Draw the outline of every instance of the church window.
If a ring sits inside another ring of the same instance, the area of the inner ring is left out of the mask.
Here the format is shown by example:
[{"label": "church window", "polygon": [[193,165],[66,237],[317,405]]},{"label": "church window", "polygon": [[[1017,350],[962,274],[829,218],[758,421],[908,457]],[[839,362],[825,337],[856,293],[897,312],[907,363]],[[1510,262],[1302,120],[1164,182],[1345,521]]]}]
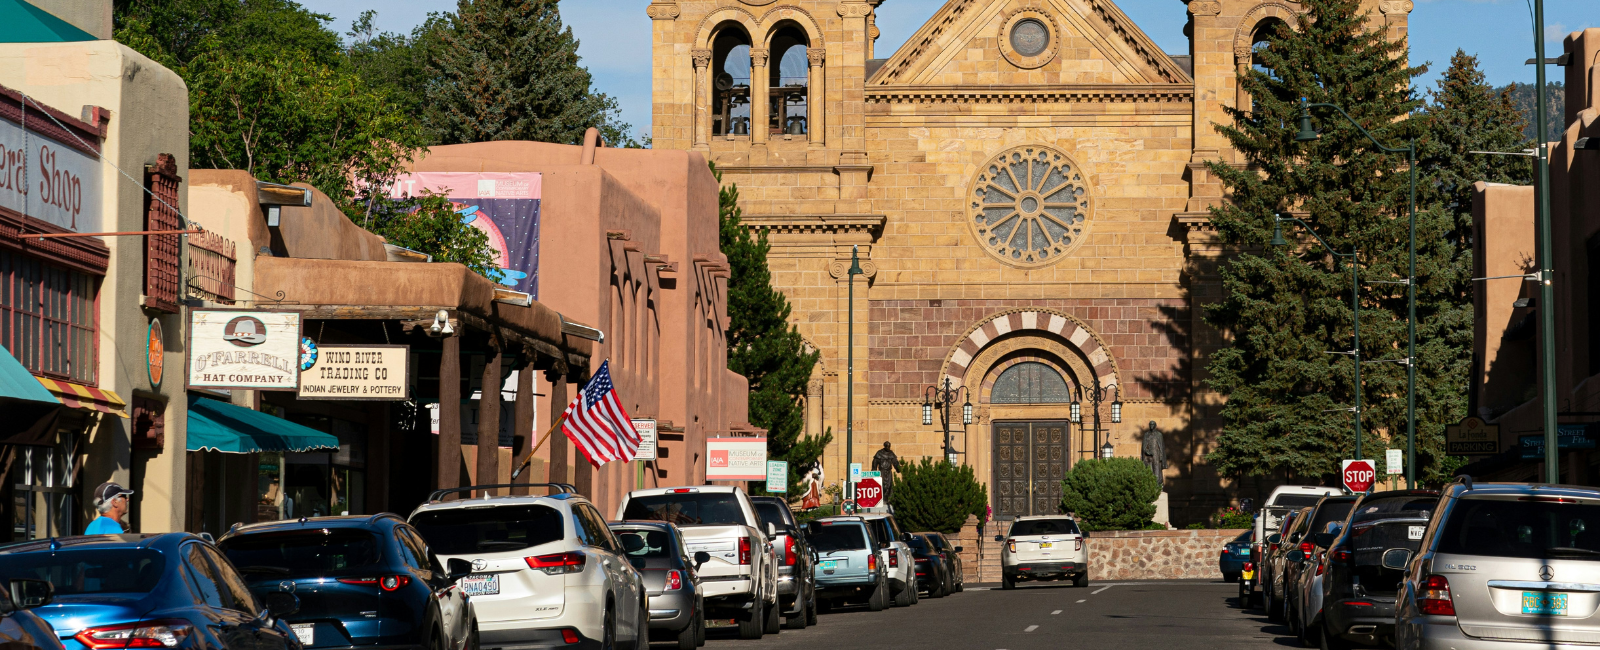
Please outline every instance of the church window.
[{"label": "church window", "polygon": [[1045,51],[1049,43],[1049,34],[1042,22],[1033,18],[1028,18],[1018,22],[1010,31],[1010,41],[1013,49],[1025,56],[1036,56]]},{"label": "church window", "polygon": [[805,33],[797,26],[790,24],[776,31],[770,43],[769,49],[774,64],[768,67],[769,81],[768,85],[767,126],[771,135],[803,135],[808,133],[808,92],[810,68],[807,53],[808,43]]},{"label": "church window", "polygon": [[1071,394],[1067,384],[1059,372],[1044,363],[1028,361],[1013,365],[1002,372],[993,385],[990,402],[996,404],[1058,404],[1071,402]]},{"label": "church window", "polygon": [[751,95],[751,49],[749,36],[740,28],[732,26],[720,30],[713,41],[712,71],[713,106],[711,131],[714,136],[739,135],[748,135],[752,126],[750,113]]},{"label": "church window", "polygon": [[1078,166],[1060,152],[1044,146],[1023,146],[1004,151],[980,168],[972,187],[968,211],[973,233],[988,253],[1013,266],[1036,267],[1054,263],[1082,242],[1086,235],[1091,214],[1091,203],[1086,182]]}]

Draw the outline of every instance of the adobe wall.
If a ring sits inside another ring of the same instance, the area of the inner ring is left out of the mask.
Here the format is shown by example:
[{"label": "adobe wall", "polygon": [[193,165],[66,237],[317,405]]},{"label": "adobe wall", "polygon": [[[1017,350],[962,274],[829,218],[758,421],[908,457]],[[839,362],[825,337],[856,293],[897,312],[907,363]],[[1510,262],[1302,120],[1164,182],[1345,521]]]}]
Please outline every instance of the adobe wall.
[{"label": "adobe wall", "polygon": [[1088,533],[1090,576],[1091,581],[1158,579],[1221,579],[1218,562],[1220,549],[1227,543],[1241,534],[1246,529],[1202,529],[1198,530],[1146,531],[1101,531]]}]

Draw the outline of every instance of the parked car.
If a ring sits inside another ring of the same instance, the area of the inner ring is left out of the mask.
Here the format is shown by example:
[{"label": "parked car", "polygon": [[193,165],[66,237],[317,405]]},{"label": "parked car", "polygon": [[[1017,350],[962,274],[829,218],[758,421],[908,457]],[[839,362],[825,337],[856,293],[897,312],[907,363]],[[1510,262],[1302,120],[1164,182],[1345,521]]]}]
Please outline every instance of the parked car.
[{"label": "parked car", "polygon": [[31,609],[49,605],[53,598],[53,586],[45,580],[19,579],[10,583],[10,588],[15,589],[16,593],[9,593],[4,589],[0,589],[0,644],[15,650],[65,650],[55,629]]},{"label": "parked car", "polygon": [[310,648],[365,646],[411,646],[455,650],[476,650],[478,643],[474,606],[454,583],[472,570],[466,561],[453,562],[449,571],[428,551],[416,532],[395,514],[323,517],[236,526],[219,539],[216,547],[238,568],[250,590],[263,599],[275,593],[290,593],[299,600],[298,612],[285,616],[301,643]]},{"label": "parked car", "polygon": [[1350,517],[1336,539],[1331,542],[1325,561],[1321,614],[1313,618],[1313,625],[1325,639],[1318,639],[1330,650],[1347,648],[1353,643],[1371,646],[1392,645],[1395,616],[1395,597],[1403,573],[1382,567],[1382,554],[1390,549],[1402,548],[1412,552],[1419,548],[1425,527],[1439,501],[1439,492],[1429,490],[1396,490],[1363,495],[1354,505]]},{"label": "parked car", "polygon": [[942,533],[935,532],[923,533],[931,542],[946,562],[949,569],[950,582],[946,594],[964,591],[964,566],[960,555],[963,550],[962,546],[952,545]]},{"label": "parked car", "polygon": [[787,502],[781,497],[764,496],[750,498],[762,522],[775,525],[777,535],[772,542],[777,561],[777,591],[785,628],[802,629],[816,622],[814,555]]},{"label": "parked car", "polygon": [[[216,548],[200,538],[183,532],[152,535],[106,535],[58,538],[17,544],[0,549],[0,579],[30,581],[32,594],[22,594],[19,603],[52,627],[60,645],[40,639],[34,644],[44,648],[64,647],[70,650],[95,650],[130,647],[206,650],[302,650],[302,645],[282,616],[292,614],[297,603],[292,595],[272,596],[270,610],[247,588],[245,580]],[[19,626],[30,622],[18,617],[7,617]],[[49,583],[50,589],[40,588],[37,581]]]},{"label": "parked car", "polygon": [[1017,581],[1071,579],[1076,587],[1083,587],[1088,585],[1088,553],[1085,540],[1075,521],[1069,517],[1057,515],[1019,517],[1012,524],[1006,536],[996,536],[995,541],[1004,541],[1001,551],[1002,589],[1013,589]]},{"label": "parked car", "polygon": [[1276,533],[1285,532],[1287,516],[1305,507],[1314,506],[1322,496],[1341,494],[1342,489],[1334,487],[1286,485],[1275,488],[1256,514],[1252,527],[1254,532],[1250,561],[1257,577],[1253,580],[1246,579],[1241,584],[1241,601],[1247,606],[1260,599],[1270,615],[1273,603],[1270,589],[1274,575],[1269,571],[1271,560],[1267,547],[1269,538]]},{"label": "parked car", "polygon": [[879,556],[886,548],[860,516],[838,516],[819,519],[807,524],[806,533],[811,544],[818,554],[817,596],[821,611],[830,611],[835,605],[865,603],[872,612],[889,608],[891,599],[888,573]]},{"label": "parked car", "polygon": [[1284,517],[1281,531],[1270,535],[1263,553],[1261,585],[1263,594],[1263,608],[1270,621],[1282,623],[1287,622],[1286,576],[1291,563],[1286,556],[1299,547],[1311,509],[1307,507],[1289,513]]},{"label": "parked car", "polygon": [[741,639],[757,639],[766,634],[779,632],[781,619],[776,583],[775,557],[770,540],[778,534],[775,523],[764,526],[746,492],[735,486],[699,486],[695,487],[647,489],[630,492],[619,506],[617,519],[665,521],[677,525],[683,533],[689,552],[707,552],[711,559],[699,568],[708,626],[737,625]]},{"label": "parked car", "polygon": [[549,496],[509,495],[443,500],[446,496],[509,486],[503,484],[437,490],[407,518],[431,551],[446,562],[470,563],[470,574],[459,578],[460,591],[470,597],[476,611],[482,644],[488,648],[590,645],[603,648],[630,647],[648,637],[649,618],[643,576],[629,561],[626,550],[608,528],[603,517],[588,500],[566,484],[533,484],[551,490]]},{"label": "parked car", "polygon": [[697,568],[711,559],[705,551],[690,554],[677,527],[671,523],[652,521],[626,521],[607,524],[622,545],[634,567],[642,572],[648,597],[649,629],[650,640],[674,640],[680,650],[691,650],[705,644],[705,622],[700,579]]},{"label": "parked car", "polygon": [[921,533],[913,533],[907,543],[911,547],[918,590],[925,591],[930,598],[941,598],[954,591],[953,571],[946,557],[929,538],[929,534]]},{"label": "parked car", "polygon": [[893,606],[910,606],[916,604],[919,599],[911,547],[907,542],[909,534],[900,527],[892,515],[877,513],[862,513],[861,517],[881,540],[884,546],[880,559],[883,563],[891,586]]},{"label": "parked car", "polygon": [[1406,549],[1384,550],[1383,567],[1405,572],[1397,603],[1396,646],[1402,650],[1459,648],[1463,650],[1521,649],[1530,647],[1563,648],[1592,644],[1600,632],[1600,617],[1594,616],[1600,605],[1600,564],[1600,489],[1550,484],[1476,483],[1464,478],[1446,487],[1416,553]]},{"label": "parked car", "polygon": [[1251,548],[1253,537],[1253,531],[1248,530],[1222,546],[1219,561],[1219,568],[1224,580],[1230,583],[1241,579],[1245,564],[1250,561]]},{"label": "parked car", "polygon": [[1315,645],[1314,621],[1321,609],[1322,590],[1321,585],[1324,572],[1327,547],[1340,531],[1358,497],[1357,495],[1324,496],[1307,517],[1307,534],[1302,536],[1300,547],[1290,552],[1288,558],[1293,560],[1298,553],[1303,562],[1291,565],[1285,576],[1289,580],[1287,605],[1291,614],[1288,625],[1305,646]]}]

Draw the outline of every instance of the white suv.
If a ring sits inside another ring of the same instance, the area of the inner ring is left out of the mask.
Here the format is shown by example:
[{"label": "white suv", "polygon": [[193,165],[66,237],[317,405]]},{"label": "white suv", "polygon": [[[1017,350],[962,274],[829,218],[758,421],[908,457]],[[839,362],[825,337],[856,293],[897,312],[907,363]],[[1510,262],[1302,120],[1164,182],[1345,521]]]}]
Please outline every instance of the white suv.
[{"label": "white suv", "polygon": [[996,541],[1003,541],[1001,557],[1003,589],[1012,589],[1018,581],[1071,579],[1077,588],[1088,585],[1088,550],[1084,536],[1073,519],[1064,515],[1019,517],[1013,522],[1007,535],[995,537]]},{"label": "white suv", "polygon": [[879,538],[884,548],[880,553],[880,561],[886,569],[893,595],[893,605],[898,606],[908,606],[916,604],[919,599],[915,574],[915,563],[911,547],[904,541],[910,536],[901,529],[892,515],[880,513],[861,513],[860,517]]},{"label": "white suv", "polygon": [[419,531],[443,563],[456,558],[468,561],[474,572],[457,583],[469,597],[478,615],[481,648],[497,650],[530,650],[579,644],[604,648],[648,647],[648,608],[643,580],[595,507],[567,484],[530,484],[551,489],[551,496],[492,496],[443,501],[446,495],[509,485],[479,486],[436,491],[409,516],[409,523]]}]

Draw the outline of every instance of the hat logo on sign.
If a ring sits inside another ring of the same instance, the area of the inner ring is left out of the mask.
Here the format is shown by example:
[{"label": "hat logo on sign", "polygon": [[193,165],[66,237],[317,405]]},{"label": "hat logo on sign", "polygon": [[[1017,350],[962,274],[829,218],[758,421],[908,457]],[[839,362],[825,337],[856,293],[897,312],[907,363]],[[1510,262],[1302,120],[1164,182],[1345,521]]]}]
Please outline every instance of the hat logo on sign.
[{"label": "hat logo on sign", "polygon": [[258,319],[251,316],[240,316],[229,321],[224,330],[223,339],[237,346],[246,347],[258,345],[266,341],[266,326]]}]

